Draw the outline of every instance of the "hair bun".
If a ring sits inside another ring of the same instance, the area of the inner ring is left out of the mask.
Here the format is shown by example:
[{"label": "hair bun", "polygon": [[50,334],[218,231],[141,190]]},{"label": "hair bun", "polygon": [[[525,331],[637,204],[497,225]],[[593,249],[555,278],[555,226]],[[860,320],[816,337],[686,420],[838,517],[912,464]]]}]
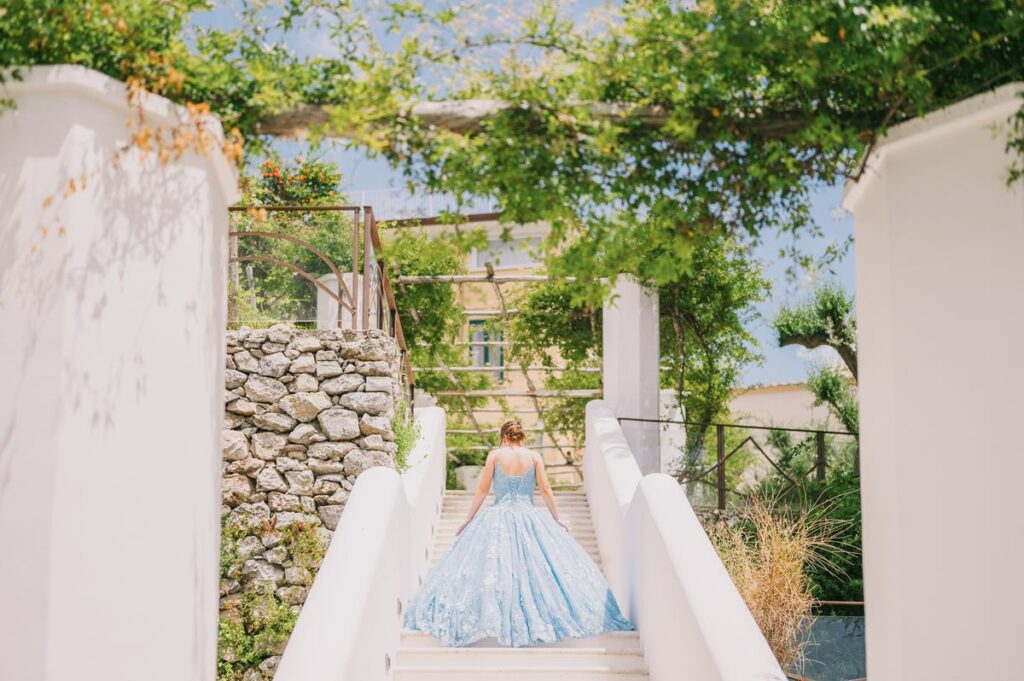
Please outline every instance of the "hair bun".
[{"label": "hair bun", "polygon": [[525,439],[525,432],[521,423],[517,420],[508,420],[501,426],[500,435],[501,439],[513,443],[522,443]]}]

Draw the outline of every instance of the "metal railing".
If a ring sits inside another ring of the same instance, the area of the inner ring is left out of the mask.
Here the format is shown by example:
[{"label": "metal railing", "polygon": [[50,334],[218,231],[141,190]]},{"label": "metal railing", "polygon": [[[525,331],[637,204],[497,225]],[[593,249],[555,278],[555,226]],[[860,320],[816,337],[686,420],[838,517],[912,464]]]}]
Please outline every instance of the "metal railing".
[{"label": "metal railing", "polygon": [[[727,482],[727,466],[729,461],[748,446],[770,465],[786,483],[779,493],[786,494],[802,484],[813,474],[815,481],[825,481],[830,466],[826,436],[853,438],[853,469],[859,473],[859,446],[856,433],[826,429],[812,429],[745,424],[703,423],[681,420],[652,419],[619,417],[619,422],[634,422],[658,424],[673,424],[709,430],[714,429],[715,458],[713,464],[704,468],[699,467],[702,462],[698,461],[695,470],[684,472],[680,483],[696,483],[711,486],[716,492],[716,509],[726,510],[729,493],[742,496],[737,490],[729,489]],[[814,463],[807,471],[787,470],[769,454],[768,450],[773,449],[772,444],[759,442],[752,434],[746,434],[739,443],[734,445],[727,451],[727,428],[743,431],[756,431],[792,433],[801,433],[814,438]],[[708,479],[713,474],[714,480]]]},{"label": "metal railing", "polygon": [[[367,205],[280,205],[275,206],[231,206],[229,212],[255,214],[265,212],[307,213],[334,212],[348,215],[351,222],[352,238],[352,270],[346,283],[344,274],[326,254],[307,241],[283,232],[255,230],[232,230],[228,235],[235,239],[278,239],[288,241],[304,248],[318,257],[336,278],[337,292],[296,264],[265,255],[230,255],[229,262],[262,262],[283,267],[313,284],[328,295],[337,305],[337,327],[358,330],[379,329],[396,340],[411,402],[414,396],[415,378],[409,359],[409,354],[384,256],[373,208]],[[360,262],[362,266],[361,277],[358,272]]]}]

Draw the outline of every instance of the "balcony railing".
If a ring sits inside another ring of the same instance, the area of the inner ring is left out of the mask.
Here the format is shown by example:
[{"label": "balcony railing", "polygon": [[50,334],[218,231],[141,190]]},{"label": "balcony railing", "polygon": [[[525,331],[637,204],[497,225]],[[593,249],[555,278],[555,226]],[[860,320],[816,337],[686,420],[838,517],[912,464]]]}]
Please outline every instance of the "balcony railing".
[{"label": "balcony railing", "polygon": [[[753,453],[756,461],[762,461],[769,465],[782,483],[778,493],[782,495],[802,488],[811,478],[820,482],[825,480],[829,470],[837,463],[838,450],[844,450],[849,456],[851,469],[859,474],[859,441],[856,433],[825,429],[810,429],[746,424],[706,423],[673,420],[620,417],[619,422],[637,422],[664,425],[673,424],[700,429],[709,435],[713,432],[714,458],[704,453],[704,446],[694,460],[682,468],[680,482],[713,490],[715,494],[714,504],[703,504],[698,498],[694,506],[713,506],[720,510],[726,510],[730,496],[741,500],[746,494],[728,482],[729,463],[743,451]],[[814,452],[801,464],[788,464],[780,460],[777,446],[766,439],[758,439],[754,433],[804,436],[804,441]]]},{"label": "balcony railing", "polygon": [[397,189],[380,189],[352,192],[351,195],[359,205],[373,205],[377,221],[405,220],[420,218],[433,218],[447,212],[458,213],[463,215],[493,213],[498,211],[497,201],[490,197],[475,197],[463,200],[462,205],[453,195],[428,193],[415,193]]}]

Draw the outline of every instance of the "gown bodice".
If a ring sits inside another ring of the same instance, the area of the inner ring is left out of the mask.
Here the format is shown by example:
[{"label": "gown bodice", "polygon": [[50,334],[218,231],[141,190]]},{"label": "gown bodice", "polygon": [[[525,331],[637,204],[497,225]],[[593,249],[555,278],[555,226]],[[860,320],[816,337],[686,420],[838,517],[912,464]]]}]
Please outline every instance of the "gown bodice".
[{"label": "gown bodice", "polygon": [[535,470],[532,466],[526,473],[518,476],[508,476],[502,470],[500,464],[496,463],[493,483],[495,495],[495,505],[520,501],[524,501],[532,504],[536,481]]}]

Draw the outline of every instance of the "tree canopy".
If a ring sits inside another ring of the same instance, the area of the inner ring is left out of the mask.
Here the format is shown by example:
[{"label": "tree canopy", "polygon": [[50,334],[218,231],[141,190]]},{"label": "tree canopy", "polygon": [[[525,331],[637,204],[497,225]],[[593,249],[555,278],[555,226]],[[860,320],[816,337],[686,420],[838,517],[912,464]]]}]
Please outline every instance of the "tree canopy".
[{"label": "tree canopy", "polygon": [[779,345],[800,345],[812,350],[825,346],[833,348],[845,365],[846,369],[823,363],[810,369],[807,382],[817,404],[827,404],[831,413],[841,422],[848,432],[855,434],[859,433],[859,412],[857,396],[857,365],[856,320],[854,309],[854,298],[837,284],[827,283],[816,288],[808,299],[796,304],[784,306],[778,313],[773,322]]},{"label": "tree canopy", "polygon": [[[364,95],[330,111],[329,127],[354,136],[398,165],[418,184],[459,193],[497,195],[508,222],[548,221],[554,227],[547,251],[566,252],[552,267],[593,280],[612,271],[634,271],[660,284],[676,280],[700,236],[717,230],[748,238],[773,229],[796,231],[809,227],[808,195],[814,184],[858,177],[865,152],[889,126],[1021,76],[1024,23],[1020,1],[962,2],[952,0],[894,3],[863,0],[709,0],[697,3],[639,0],[599,15],[597,24],[579,21],[556,3],[545,3],[507,29],[480,33],[452,10],[407,10],[427,28],[403,40],[401,48],[374,57],[384,73],[416,73],[417,77],[367,84]],[[408,103],[440,99],[472,102],[446,127],[418,117]]]},{"label": "tree canopy", "polygon": [[[182,101],[202,102],[255,146],[269,133],[282,134],[310,128],[317,135],[344,136],[387,158],[419,186],[466,195],[495,195],[508,222],[547,221],[554,227],[545,251],[563,253],[551,270],[582,276],[600,289],[599,275],[631,270],[662,284],[679,278],[698,238],[714,231],[752,239],[768,230],[813,230],[807,206],[811,186],[859,175],[864,154],[890,125],[1024,76],[1024,0],[882,2],[875,0],[704,0],[695,4],[669,0],[638,0],[600,9],[584,20],[571,5],[543,0],[525,10],[496,3],[431,3],[391,0],[368,7],[322,0],[241,0],[235,28],[206,29],[193,18],[212,5],[204,0],[87,0],[73,5],[57,0],[13,0],[0,11],[0,67],[65,62],[84,64]],[[311,29],[329,37],[330,53],[299,55],[291,46]],[[1007,145],[1018,152],[1024,131],[1016,124]]]}]

